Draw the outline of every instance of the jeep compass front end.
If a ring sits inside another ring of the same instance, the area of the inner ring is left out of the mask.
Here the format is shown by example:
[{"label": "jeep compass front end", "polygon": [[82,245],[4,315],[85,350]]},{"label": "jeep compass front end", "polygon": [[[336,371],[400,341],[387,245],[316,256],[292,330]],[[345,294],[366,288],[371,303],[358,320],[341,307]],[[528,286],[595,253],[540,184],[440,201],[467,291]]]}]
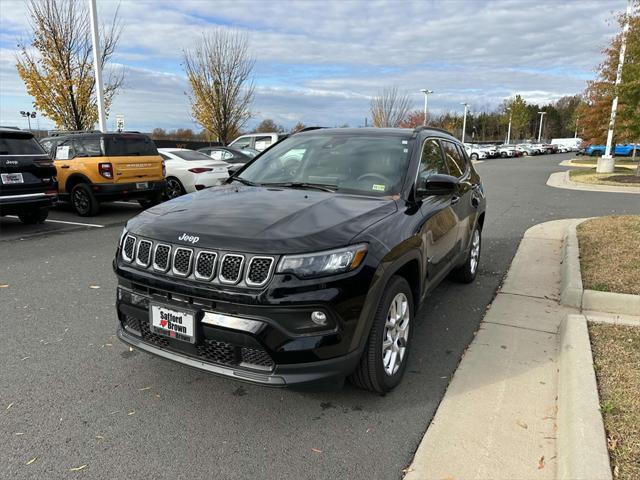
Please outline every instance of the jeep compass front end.
[{"label": "jeep compass front end", "polygon": [[484,217],[484,195],[479,179],[460,144],[447,133],[431,129],[323,129],[296,134],[272,147],[229,179],[225,185],[183,196],[150,209],[129,221],[120,240],[113,266],[119,281],[117,297],[118,335],[126,343],[153,354],[213,373],[265,385],[284,386],[323,381],[337,383],[349,376],[358,386],[382,393],[397,386],[406,367],[415,312],[425,294],[450,272],[466,283],[475,278],[480,252],[480,234]]}]

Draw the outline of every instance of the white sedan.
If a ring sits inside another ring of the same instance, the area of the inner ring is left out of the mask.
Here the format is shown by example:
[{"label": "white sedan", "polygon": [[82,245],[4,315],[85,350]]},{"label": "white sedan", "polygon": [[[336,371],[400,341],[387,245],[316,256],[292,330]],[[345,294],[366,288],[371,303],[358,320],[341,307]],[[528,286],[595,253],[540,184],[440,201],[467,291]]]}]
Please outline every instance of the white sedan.
[{"label": "white sedan", "polygon": [[165,162],[166,172],[166,196],[168,200],[187,193],[222,184],[228,177],[228,163],[216,160],[202,153],[188,149],[176,148],[159,148],[158,152]]}]

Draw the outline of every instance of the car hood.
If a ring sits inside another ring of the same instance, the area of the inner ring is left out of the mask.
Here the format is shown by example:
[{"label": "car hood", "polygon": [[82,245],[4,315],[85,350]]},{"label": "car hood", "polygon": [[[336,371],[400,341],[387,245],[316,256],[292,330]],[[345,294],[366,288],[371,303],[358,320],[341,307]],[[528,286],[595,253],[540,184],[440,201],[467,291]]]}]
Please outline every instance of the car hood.
[{"label": "car hood", "polygon": [[[128,222],[127,227],[131,233],[175,244],[184,244],[207,248],[255,253],[281,254],[317,251],[346,245],[360,232],[397,210],[396,202],[390,197],[369,197],[300,189],[252,187],[233,184],[209,189],[183,196],[149,209]],[[180,239],[185,234],[192,242],[198,237],[195,243]]]}]

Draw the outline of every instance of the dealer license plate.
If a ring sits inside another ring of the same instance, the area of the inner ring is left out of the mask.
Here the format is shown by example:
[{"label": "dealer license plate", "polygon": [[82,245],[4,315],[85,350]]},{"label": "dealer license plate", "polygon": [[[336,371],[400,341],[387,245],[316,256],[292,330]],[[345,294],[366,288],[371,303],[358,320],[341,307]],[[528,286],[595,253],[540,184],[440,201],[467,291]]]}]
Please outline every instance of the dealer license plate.
[{"label": "dealer license plate", "polygon": [[141,190],[143,190],[148,189],[149,185],[148,186],[148,182],[139,182],[137,183],[136,184],[136,189]]},{"label": "dealer license plate", "polygon": [[3,184],[19,184],[24,183],[22,173],[4,173],[0,175]]},{"label": "dealer license plate", "polygon": [[163,335],[180,340],[192,343],[195,341],[194,332],[194,316],[193,312],[189,312],[152,304],[150,307],[150,322],[154,333]]}]

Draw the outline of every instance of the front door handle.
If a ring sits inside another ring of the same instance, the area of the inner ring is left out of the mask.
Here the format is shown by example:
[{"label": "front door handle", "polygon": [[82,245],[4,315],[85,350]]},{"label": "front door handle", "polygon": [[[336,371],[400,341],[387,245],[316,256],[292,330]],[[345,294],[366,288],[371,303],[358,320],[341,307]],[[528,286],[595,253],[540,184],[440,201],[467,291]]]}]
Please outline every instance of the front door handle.
[{"label": "front door handle", "polygon": [[68,165],[63,165],[59,168],[66,169],[70,168],[70,166]]},{"label": "front door handle", "polygon": [[451,205],[455,205],[456,204],[460,201],[460,197],[454,195],[451,200]]}]

